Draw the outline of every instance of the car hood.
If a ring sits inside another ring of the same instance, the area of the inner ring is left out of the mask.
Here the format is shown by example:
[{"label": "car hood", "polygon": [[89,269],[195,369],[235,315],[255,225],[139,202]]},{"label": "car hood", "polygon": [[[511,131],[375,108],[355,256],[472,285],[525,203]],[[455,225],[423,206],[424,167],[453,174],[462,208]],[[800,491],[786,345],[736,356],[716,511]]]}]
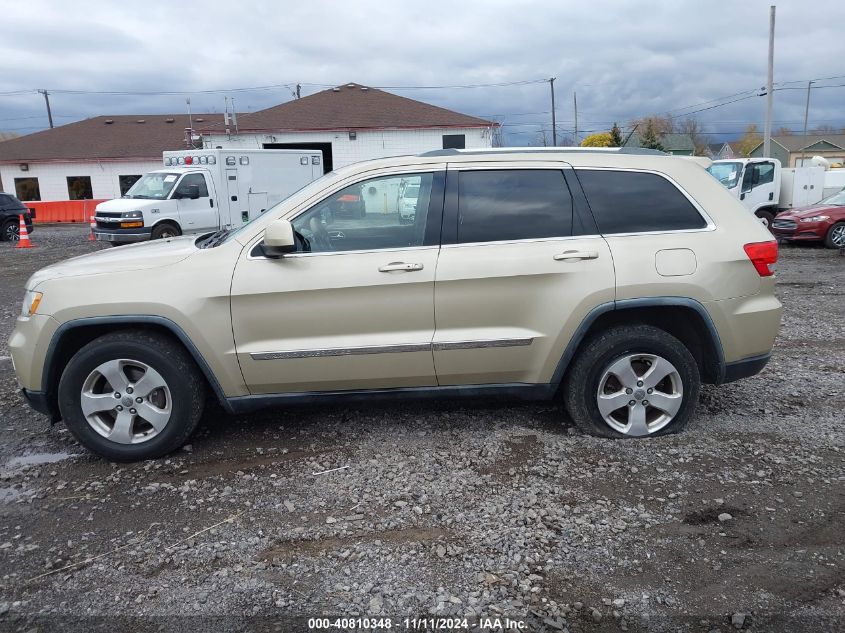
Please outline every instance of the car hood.
[{"label": "car hood", "polygon": [[818,215],[830,213],[845,213],[845,207],[835,205],[818,204],[793,210],[780,214],[780,217],[788,217],[801,218],[812,217]]},{"label": "car hood", "polygon": [[165,202],[165,200],[159,200],[139,198],[117,198],[119,199],[108,200],[97,205],[96,211],[101,212],[128,212],[151,206]]},{"label": "car hood", "polygon": [[198,236],[181,237],[141,243],[105,249],[94,253],[73,258],[42,268],[30,277],[26,287],[31,290],[36,288],[42,282],[57,278],[118,273],[137,270],[158,268],[178,263],[198,251],[195,243]]}]

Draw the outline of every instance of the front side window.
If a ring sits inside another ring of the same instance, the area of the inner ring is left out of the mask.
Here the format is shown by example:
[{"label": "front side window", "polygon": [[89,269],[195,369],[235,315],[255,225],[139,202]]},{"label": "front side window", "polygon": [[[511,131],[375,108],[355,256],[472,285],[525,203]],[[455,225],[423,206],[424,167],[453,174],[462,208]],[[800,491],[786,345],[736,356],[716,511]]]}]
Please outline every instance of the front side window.
[{"label": "front side window", "polygon": [[[351,185],[329,196],[296,218],[292,223],[299,242],[299,251],[316,253],[413,247],[424,245],[434,177],[432,173],[381,176]],[[413,191],[415,198],[409,197]]]},{"label": "front side window", "polygon": [[143,175],[126,193],[126,198],[152,199],[161,200],[166,198],[175,185],[179,177],[178,173],[153,172]]},{"label": "front side window", "polygon": [[770,163],[757,163],[754,167],[756,174],[754,180],[754,186],[756,186],[773,182],[774,178],[774,167],[773,163]]},{"label": "front side window", "polygon": [[605,234],[684,230],[706,228],[706,222],[687,197],[672,183],[660,175],[642,172],[578,169],[576,172],[601,233]]},{"label": "front side window", "polygon": [[69,200],[83,200],[92,199],[93,197],[91,178],[87,176],[81,176],[77,177],[66,177],[69,197]]},{"label": "front side window", "polygon": [[458,243],[465,243],[565,237],[571,235],[573,207],[571,196],[561,170],[526,169],[516,170],[464,171],[459,173],[458,217]]},{"label": "front side window", "polygon": [[197,173],[188,174],[183,177],[173,195],[173,199],[191,198],[191,187],[196,185],[200,198],[209,196],[205,178],[203,174]]},{"label": "front side window", "polygon": [[16,197],[22,201],[39,201],[41,200],[39,183],[37,178],[31,177],[24,178],[14,178]]}]

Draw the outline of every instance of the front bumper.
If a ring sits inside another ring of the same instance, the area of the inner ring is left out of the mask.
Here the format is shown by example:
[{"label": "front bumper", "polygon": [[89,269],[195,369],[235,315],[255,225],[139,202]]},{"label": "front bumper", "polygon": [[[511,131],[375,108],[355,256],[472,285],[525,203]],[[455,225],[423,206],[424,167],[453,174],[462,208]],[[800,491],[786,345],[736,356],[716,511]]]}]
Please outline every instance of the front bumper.
[{"label": "front bumper", "polygon": [[54,410],[47,395],[45,392],[22,389],[22,395],[29,406],[36,411],[42,414],[49,416],[53,422],[58,421],[59,417],[58,412]]},{"label": "front bumper", "polygon": [[824,222],[805,223],[793,220],[779,219],[776,218],[771,227],[771,231],[776,238],[784,240],[805,241],[816,241],[823,240],[830,225]]},{"label": "front bumper", "polygon": [[131,229],[117,229],[111,230],[98,228],[94,230],[94,235],[96,240],[120,243],[125,243],[147,241],[151,239],[151,228]]}]

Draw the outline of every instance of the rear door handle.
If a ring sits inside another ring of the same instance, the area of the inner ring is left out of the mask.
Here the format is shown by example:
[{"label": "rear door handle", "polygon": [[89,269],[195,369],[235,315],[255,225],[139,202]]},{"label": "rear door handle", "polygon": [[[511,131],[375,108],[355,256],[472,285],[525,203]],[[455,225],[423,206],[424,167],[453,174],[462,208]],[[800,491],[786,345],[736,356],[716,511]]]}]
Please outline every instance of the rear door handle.
[{"label": "rear door handle", "polygon": [[391,263],[382,266],[377,269],[381,272],[407,272],[424,270],[424,265],[420,263],[391,262]]},{"label": "rear door handle", "polygon": [[599,255],[597,251],[582,251],[570,250],[553,256],[554,260],[559,261],[576,260],[597,259]]}]

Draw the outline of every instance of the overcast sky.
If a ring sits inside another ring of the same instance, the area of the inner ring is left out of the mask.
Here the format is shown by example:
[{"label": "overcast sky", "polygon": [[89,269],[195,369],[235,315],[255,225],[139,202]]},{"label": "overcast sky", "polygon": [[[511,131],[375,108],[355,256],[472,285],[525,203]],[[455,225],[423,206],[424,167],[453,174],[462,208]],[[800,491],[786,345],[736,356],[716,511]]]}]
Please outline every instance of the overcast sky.
[{"label": "overcast sky", "polygon": [[[9,95],[13,91],[49,88],[56,125],[100,114],[185,112],[185,95],[67,94],[60,90],[144,92],[200,91],[301,83],[303,96],[321,90],[322,86],[353,82],[374,86],[446,86],[519,82],[556,77],[558,127],[562,132],[573,129],[573,92],[577,92],[580,131],[597,131],[642,115],[670,113],[677,117],[734,99],[742,100],[693,114],[717,137],[738,136],[749,121],[763,126],[765,99],[754,92],[765,84],[770,2],[603,0],[528,2],[429,0],[418,2],[293,0],[270,2],[190,0],[128,2],[0,0],[0,130],[23,134],[47,127],[43,96],[33,92]],[[802,129],[807,79],[836,77],[818,82],[811,95],[810,125],[845,126],[845,3],[840,0],[778,0],[774,80],[782,89],[775,92],[774,125]],[[549,126],[551,107],[547,82],[494,87],[435,89],[388,88],[394,92],[452,109],[504,122],[509,144],[534,144],[541,125]],[[239,111],[253,111],[292,99],[291,89],[280,87],[231,93]],[[193,111],[222,111],[224,93],[190,95]]]}]

